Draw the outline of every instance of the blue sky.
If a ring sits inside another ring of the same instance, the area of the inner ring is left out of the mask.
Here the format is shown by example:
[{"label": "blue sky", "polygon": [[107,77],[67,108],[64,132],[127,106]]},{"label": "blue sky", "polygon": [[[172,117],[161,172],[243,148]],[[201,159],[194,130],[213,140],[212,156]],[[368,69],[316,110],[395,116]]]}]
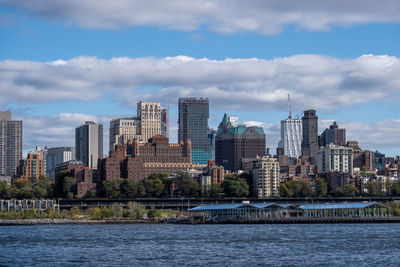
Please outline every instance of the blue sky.
[{"label": "blue sky", "polygon": [[24,1],[0,1],[0,92],[4,96],[0,103],[0,108],[12,110],[14,118],[24,120],[24,150],[31,150],[36,145],[60,146],[73,144],[73,128],[88,119],[94,119],[105,124],[107,130],[110,118],[137,114],[135,103],[139,100],[160,101],[170,108],[171,140],[176,142],[177,97],[182,96],[209,96],[211,105],[210,126],[216,128],[224,112],[239,117],[240,121],[263,126],[267,134],[267,144],[274,152],[279,138],[279,121],[287,116],[286,94],[291,92],[294,115],[308,108],[316,108],[320,119],[320,131],[335,119],[348,130],[348,139],[358,139],[362,148],[377,149],[391,155],[399,154],[400,148],[399,66],[400,38],[400,4],[396,1],[355,1],[349,4],[344,1],[336,1],[326,6],[310,1],[298,1],[294,7],[287,1],[187,1],[184,7],[181,2],[171,1],[167,7],[163,1],[124,1],[118,4],[108,1],[98,5],[95,1],[68,1],[33,0],[28,3]]}]

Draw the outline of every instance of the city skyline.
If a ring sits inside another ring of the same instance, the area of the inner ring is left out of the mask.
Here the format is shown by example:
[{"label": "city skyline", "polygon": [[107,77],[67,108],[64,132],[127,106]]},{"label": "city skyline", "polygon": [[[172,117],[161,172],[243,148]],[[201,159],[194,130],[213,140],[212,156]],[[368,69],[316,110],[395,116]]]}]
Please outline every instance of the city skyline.
[{"label": "city skyline", "polygon": [[[263,126],[267,138],[267,146],[274,152],[280,138],[280,121],[287,118],[287,93],[291,94],[294,117],[309,109],[315,109],[319,118],[319,134],[335,121],[346,130],[347,140],[358,140],[362,149],[378,150],[392,156],[400,152],[400,110],[398,106],[400,85],[398,75],[400,68],[399,53],[400,33],[398,16],[399,2],[389,2],[384,6],[374,1],[362,8],[363,2],[355,2],[351,5],[341,1],[322,6],[304,4],[295,12],[282,3],[266,3],[262,6],[237,4],[229,8],[220,16],[214,16],[215,4],[199,13],[189,6],[199,6],[198,2],[190,2],[183,13],[174,1],[167,9],[185,21],[186,29],[172,16],[157,16],[159,9],[146,8],[137,11],[147,19],[136,21],[129,16],[107,16],[108,9],[100,3],[96,10],[88,10],[76,1],[65,4],[47,2],[26,4],[4,1],[0,6],[0,31],[1,39],[0,68],[2,73],[0,91],[4,97],[0,101],[0,110],[11,110],[15,119],[24,121],[24,155],[38,145],[43,147],[74,146],[74,129],[86,121],[96,121],[104,125],[104,141],[108,139],[109,120],[116,118],[134,116],[137,101],[156,101],[169,108],[170,142],[177,142],[178,97],[206,97],[210,99],[210,115],[209,126],[215,129],[224,113],[239,117],[242,124]],[[132,7],[121,4],[109,10],[114,14]],[[87,12],[88,16],[75,17],[72,10]],[[229,17],[242,18],[235,24]],[[296,14],[288,20],[287,13]],[[104,151],[108,151],[107,140]]]}]

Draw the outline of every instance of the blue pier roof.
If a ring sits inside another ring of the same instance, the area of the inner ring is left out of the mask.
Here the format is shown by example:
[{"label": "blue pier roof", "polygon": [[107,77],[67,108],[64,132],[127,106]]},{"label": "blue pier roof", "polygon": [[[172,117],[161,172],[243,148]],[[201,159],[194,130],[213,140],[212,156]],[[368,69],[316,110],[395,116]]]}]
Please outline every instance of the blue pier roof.
[{"label": "blue pier roof", "polygon": [[298,208],[304,210],[318,210],[337,209],[361,209],[369,207],[376,205],[380,207],[386,208],[388,207],[384,205],[377,202],[355,202],[353,203],[333,203],[313,204],[307,204],[299,206]]}]

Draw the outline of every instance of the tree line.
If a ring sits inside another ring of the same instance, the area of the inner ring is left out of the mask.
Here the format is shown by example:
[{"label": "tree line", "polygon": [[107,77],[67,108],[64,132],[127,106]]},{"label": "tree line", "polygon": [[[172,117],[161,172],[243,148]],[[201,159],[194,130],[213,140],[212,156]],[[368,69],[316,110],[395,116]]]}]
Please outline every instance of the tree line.
[{"label": "tree line", "polygon": [[[93,189],[86,194],[85,198],[90,198],[101,197],[117,199],[124,198],[151,197],[163,198],[170,197],[216,197],[220,196],[237,197],[245,197],[250,195],[250,189],[247,181],[243,176],[227,174],[222,184],[212,184],[206,188],[201,188],[199,183],[186,173],[178,173],[171,179],[168,174],[164,173],[152,174],[145,179],[140,181],[120,178],[111,180],[102,181]],[[0,199],[32,199],[55,198],[72,199],[77,198],[77,183],[75,178],[70,176],[69,172],[65,171],[57,174],[55,178],[42,177],[30,180],[18,179],[10,186],[5,182],[0,182]]]},{"label": "tree line", "polygon": [[[187,173],[178,173],[171,179],[168,174],[162,173],[160,174],[152,174],[145,179],[140,181],[119,178],[100,182],[97,186],[86,194],[85,198],[103,197],[116,199],[121,198],[154,197],[160,198],[173,197],[218,197],[222,196],[231,197],[245,197],[257,194],[252,191],[252,176],[248,174],[225,174],[224,181],[222,184],[212,184],[205,188],[201,188],[198,182],[190,177]],[[18,179],[10,186],[5,181],[0,181],[0,199],[34,199],[55,198],[72,199],[77,198],[77,188],[76,179],[67,172],[59,172],[55,178],[43,177],[28,180]],[[339,197],[368,196],[400,196],[400,181],[391,181],[383,182],[373,181],[365,184],[366,192],[360,192],[355,186],[351,184],[329,190],[327,183],[321,178],[314,179],[314,191],[309,181],[290,181],[280,185],[280,197],[296,197],[300,198],[309,197]]]},{"label": "tree line", "polygon": [[352,184],[347,184],[342,187],[338,187],[329,190],[327,183],[321,178],[314,179],[314,190],[313,190],[310,182],[302,180],[292,181],[287,182],[280,185],[280,193],[282,197],[297,197],[301,198],[308,197],[343,197],[366,196],[385,197],[400,196],[400,181],[389,181],[385,182],[371,181],[366,183],[365,186],[366,192],[360,192],[359,189]]}]

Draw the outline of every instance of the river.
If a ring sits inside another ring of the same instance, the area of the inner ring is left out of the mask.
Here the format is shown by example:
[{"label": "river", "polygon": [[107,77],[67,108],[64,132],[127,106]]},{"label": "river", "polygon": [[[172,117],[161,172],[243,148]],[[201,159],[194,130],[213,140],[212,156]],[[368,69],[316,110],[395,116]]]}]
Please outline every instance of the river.
[{"label": "river", "polygon": [[303,225],[205,225],[134,224],[130,225],[47,225],[25,226],[0,226],[0,266],[175,266],[345,266],[398,266],[400,251],[400,224],[325,224]]}]

